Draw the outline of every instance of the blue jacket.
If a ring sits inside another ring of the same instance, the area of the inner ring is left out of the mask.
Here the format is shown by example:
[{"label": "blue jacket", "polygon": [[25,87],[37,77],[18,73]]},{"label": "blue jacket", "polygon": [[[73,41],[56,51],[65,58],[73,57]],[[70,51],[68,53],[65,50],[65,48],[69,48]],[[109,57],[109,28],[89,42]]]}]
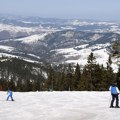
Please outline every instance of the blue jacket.
[{"label": "blue jacket", "polygon": [[119,94],[119,90],[117,86],[110,86],[109,90],[111,91],[111,94]]},{"label": "blue jacket", "polygon": [[7,94],[9,95],[7,96],[12,96],[12,91],[10,90],[8,90]]}]

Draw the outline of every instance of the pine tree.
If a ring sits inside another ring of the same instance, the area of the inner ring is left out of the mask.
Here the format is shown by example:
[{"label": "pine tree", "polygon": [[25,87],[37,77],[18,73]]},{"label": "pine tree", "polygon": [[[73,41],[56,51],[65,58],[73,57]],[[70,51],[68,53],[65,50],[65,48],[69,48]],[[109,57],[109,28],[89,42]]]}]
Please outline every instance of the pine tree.
[{"label": "pine tree", "polygon": [[112,45],[112,50],[113,56],[118,56],[119,58],[120,52],[120,40],[115,41]]},{"label": "pine tree", "polygon": [[89,78],[88,72],[85,66],[84,66],[81,76],[81,80],[79,82],[78,86],[78,90],[82,91],[87,90],[88,90],[89,86],[90,83],[88,82]]},{"label": "pine tree", "polygon": [[120,64],[119,67],[118,71],[116,75],[116,79],[119,90],[120,88]]},{"label": "pine tree", "polygon": [[93,53],[91,53],[88,57],[88,64],[85,66],[87,71],[88,71],[88,77],[89,75],[87,82],[89,83],[88,88],[88,90],[94,90],[94,86],[95,87],[93,83],[94,76],[94,72],[96,64],[96,59]]},{"label": "pine tree", "polygon": [[58,83],[58,90],[62,91],[65,90],[64,83],[65,85],[65,72],[63,70],[62,72],[59,76]]},{"label": "pine tree", "polygon": [[74,89],[74,90],[78,90],[78,86],[80,82],[81,75],[80,71],[80,67],[78,63],[75,69],[75,72],[73,80],[75,81],[73,81]]},{"label": "pine tree", "polygon": [[107,64],[107,82],[106,80],[107,84],[106,82],[107,87],[106,85],[107,89],[115,80],[115,77],[113,73],[113,71],[111,65],[112,63],[111,56],[109,56]]},{"label": "pine tree", "polygon": [[51,65],[50,64],[49,68],[47,82],[46,80],[45,86],[48,91],[53,91],[54,87],[54,80],[55,82],[54,78],[55,79],[54,75],[54,71]]}]

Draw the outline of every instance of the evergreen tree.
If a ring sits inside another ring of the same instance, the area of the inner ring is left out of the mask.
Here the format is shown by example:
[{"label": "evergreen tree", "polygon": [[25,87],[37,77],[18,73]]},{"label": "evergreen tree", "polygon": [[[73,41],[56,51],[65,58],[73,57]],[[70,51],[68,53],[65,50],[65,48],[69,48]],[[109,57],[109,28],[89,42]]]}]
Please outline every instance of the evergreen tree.
[{"label": "evergreen tree", "polygon": [[89,83],[87,87],[88,87],[88,90],[94,90],[94,86],[95,87],[93,84],[94,74],[96,63],[96,59],[93,53],[91,53],[88,57],[88,62],[87,60],[88,64],[84,67],[86,67],[86,70],[89,72],[87,72],[89,77],[88,78],[87,82]]},{"label": "evergreen tree", "polygon": [[120,64],[119,67],[118,71],[116,75],[116,79],[119,90],[120,88]]},{"label": "evergreen tree", "polygon": [[111,65],[112,63],[111,56],[109,56],[107,64],[107,77],[106,75],[107,79],[106,84],[107,86],[105,87],[109,88],[110,85],[115,81],[115,77],[113,73],[113,71]]},{"label": "evergreen tree", "polygon": [[53,91],[54,87],[54,80],[55,82],[54,72],[52,66],[50,65],[48,73],[48,77],[46,83],[45,84],[47,85],[45,85],[48,91]]},{"label": "evergreen tree", "polygon": [[80,81],[81,75],[80,71],[80,67],[78,63],[75,69],[75,72],[73,80],[74,79],[73,83],[74,89],[74,90],[78,90],[78,88]]},{"label": "evergreen tree", "polygon": [[115,41],[112,45],[112,50],[113,56],[118,56],[119,58],[120,52],[120,40]]},{"label": "evergreen tree", "polygon": [[89,78],[89,74],[86,67],[85,68],[84,66],[83,71],[81,75],[81,80],[79,82],[78,86],[78,90],[82,91],[87,90],[88,90],[89,86],[90,83],[88,82]]}]

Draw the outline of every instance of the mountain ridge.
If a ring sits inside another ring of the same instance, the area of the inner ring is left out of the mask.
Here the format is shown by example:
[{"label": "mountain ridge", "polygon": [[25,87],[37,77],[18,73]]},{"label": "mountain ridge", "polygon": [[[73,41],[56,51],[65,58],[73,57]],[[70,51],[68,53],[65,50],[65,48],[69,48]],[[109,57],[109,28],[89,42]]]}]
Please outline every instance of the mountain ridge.
[{"label": "mountain ridge", "polygon": [[[86,61],[87,57],[90,53],[91,52],[95,53],[96,56],[98,60],[102,59],[104,66],[110,53],[112,50],[112,43],[120,39],[120,28],[118,23],[106,22],[90,22],[77,20],[45,19],[45,17],[41,23],[40,18],[30,18],[33,20],[35,19],[40,24],[37,26],[30,26],[29,23],[31,21],[27,21],[24,26],[19,26],[16,21],[13,26],[10,19],[5,18],[6,22],[7,23],[1,22],[4,19],[0,17],[0,46],[1,45],[0,49],[1,53],[7,53],[17,55],[22,57],[31,58],[32,60],[37,59],[38,61],[43,60],[47,61],[48,62],[57,64],[64,63],[81,63],[81,65],[85,65],[85,62],[78,62],[81,61]],[[14,18],[15,20],[20,22],[20,18],[18,19]],[[104,53],[107,57],[103,57],[102,53],[103,55]],[[24,19],[27,20],[25,18],[22,18],[22,22]],[[11,48],[8,51],[7,48]],[[59,22],[54,22],[56,20]],[[35,24],[31,22],[30,24]],[[33,58],[30,57],[31,54]],[[45,21],[44,23],[42,22]],[[48,23],[49,20],[49,25]]]}]

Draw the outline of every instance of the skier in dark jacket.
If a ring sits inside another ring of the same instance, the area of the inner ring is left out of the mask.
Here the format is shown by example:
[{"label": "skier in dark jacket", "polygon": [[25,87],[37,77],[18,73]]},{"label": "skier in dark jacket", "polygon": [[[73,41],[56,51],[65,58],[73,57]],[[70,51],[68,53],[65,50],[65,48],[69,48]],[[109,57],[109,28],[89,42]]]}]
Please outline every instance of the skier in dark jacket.
[{"label": "skier in dark jacket", "polygon": [[13,94],[11,90],[9,89],[7,93],[8,97],[7,95],[7,101],[8,101],[10,97],[13,102],[14,100],[12,96]]},{"label": "skier in dark jacket", "polygon": [[109,90],[111,91],[112,98],[110,106],[110,108],[111,108],[115,107],[113,105],[115,100],[116,100],[116,104],[115,108],[119,108],[119,90],[117,86],[117,83],[114,83],[114,84],[110,86]]}]

